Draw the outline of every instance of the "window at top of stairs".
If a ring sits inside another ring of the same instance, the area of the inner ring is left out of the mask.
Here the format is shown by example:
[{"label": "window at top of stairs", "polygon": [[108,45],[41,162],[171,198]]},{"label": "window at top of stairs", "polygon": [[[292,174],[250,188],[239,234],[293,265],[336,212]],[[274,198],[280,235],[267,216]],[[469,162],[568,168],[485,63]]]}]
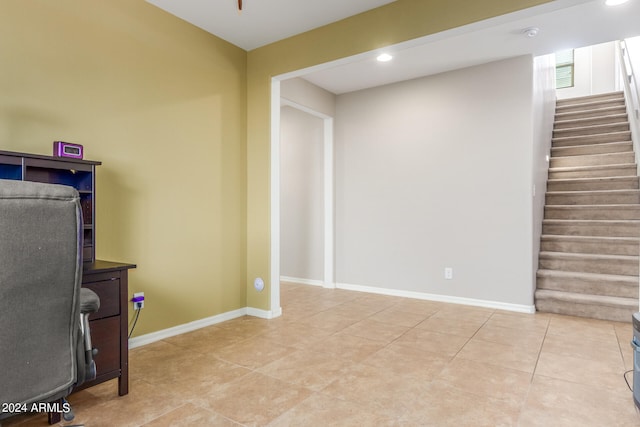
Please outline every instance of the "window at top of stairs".
[{"label": "window at top of stairs", "polygon": [[574,86],[574,50],[566,50],[555,54],[556,60],[556,89],[566,88]]}]

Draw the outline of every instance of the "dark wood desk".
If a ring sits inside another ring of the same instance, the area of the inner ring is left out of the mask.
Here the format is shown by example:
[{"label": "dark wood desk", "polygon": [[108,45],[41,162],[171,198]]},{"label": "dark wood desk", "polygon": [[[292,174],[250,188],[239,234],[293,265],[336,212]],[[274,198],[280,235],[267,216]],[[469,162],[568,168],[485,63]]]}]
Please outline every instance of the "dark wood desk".
[{"label": "dark wood desk", "polygon": [[100,298],[100,309],[90,316],[90,328],[93,347],[98,349],[98,353],[95,357],[97,376],[95,380],[81,385],[78,389],[86,388],[118,377],[118,391],[120,396],[128,394],[129,375],[128,366],[128,306],[129,302],[128,289],[128,270],[136,267],[136,265],[98,260],[84,264],[82,286],[90,289],[97,293]]}]

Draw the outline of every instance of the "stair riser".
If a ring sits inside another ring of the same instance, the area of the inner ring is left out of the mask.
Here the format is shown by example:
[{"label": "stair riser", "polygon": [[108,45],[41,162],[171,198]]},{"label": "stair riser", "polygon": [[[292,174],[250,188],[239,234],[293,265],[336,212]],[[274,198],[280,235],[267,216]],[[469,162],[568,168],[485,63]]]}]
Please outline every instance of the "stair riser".
[{"label": "stair riser", "polygon": [[575,120],[605,116],[622,114],[626,114],[626,106],[619,106],[617,107],[601,109],[595,109],[583,111],[579,111],[568,113],[559,113],[555,115],[555,121],[560,121]]},{"label": "stair riser", "polygon": [[536,299],[536,307],[538,311],[542,312],[562,314],[566,315],[584,317],[619,322],[630,322],[634,311],[627,308],[618,308],[614,307],[579,304],[568,302],[553,300],[540,300]]},{"label": "stair riser", "polygon": [[615,190],[632,190],[640,188],[639,179],[635,177],[631,177],[628,179],[608,180],[583,182],[579,181],[569,181],[549,182],[547,186],[547,190],[552,192],[561,191],[592,191]]},{"label": "stair riser", "polygon": [[560,138],[552,138],[552,146],[557,147],[583,145],[629,141],[631,140],[631,133],[630,132],[621,132],[583,136],[579,136]]},{"label": "stair riser", "polygon": [[546,241],[542,240],[540,250],[550,252],[580,253],[591,254],[617,255],[640,256],[640,245],[637,243],[608,243],[564,241]]},{"label": "stair riser", "polygon": [[635,207],[627,209],[622,208],[611,208],[601,209],[582,206],[577,206],[569,208],[558,206],[546,206],[544,212],[544,219],[562,219],[585,220],[635,220],[640,219],[640,208]]},{"label": "stair riser", "polygon": [[636,176],[637,170],[636,166],[633,164],[618,167],[600,168],[589,170],[575,170],[557,171],[549,170],[549,179],[566,179],[587,178],[610,177],[616,176],[619,177],[629,177]]},{"label": "stair riser", "polygon": [[551,158],[550,163],[550,168],[567,167],[592,166],[626,164],[633,164],[635,160],[634,154],[632,151],[627,153],[620,153],[585,156],[573,156],[557,158]]},{"label": "stair riser", "polygon": [[637,298],[639,294],[638,283],[631,283],[619,281],[597,280],[586,280],[578,278],[552,277],[537,277],[537,288],[557,291],[578,293],[629,298]]},{"label": "stair riser", "polygon": [[566,224],[543,224],[543,234],[556,235],[583,236],[623,237],[640,237],[640,226],[633,224],[597,225],[588,225],[576,224],[572,225]]},{"label": "stair riser", "polygon": [[608,124],[613,124],[623,122],[627,120],[626,114],[620,114],[616,115],[600,116],[585,118],[580,118],[569,120],[557,120],[554,124],[554,130],[567,129],[571,128],[575,128],[583,126],[592,126]]},{"label": "stair riser", "polygon": [[611,274],[631,276],[637,276],[639,273],[639,261],[618,260],[580,259],[544,258],[539,259],[540,268],[544,269],[573,272],[579,272],[603,274]]},{"label": "stair riser", "polygon": [[558,157],[603,154],[616,153],[633,152],[633,147],[631,142],[624,142],[620,143],[614,143],[594,144],[583,146],[556,147],[551,149],[551,158]]},{"label": "stair riser", "polygon": [[628,190],[630,191],[617,192],[613,192],[591,193],[593,192],[571,194],[570,192],[559,194],[547,193],[546,198],[546,205],[590,205],[613,204],[640,204],[640,191],[636,190]]}]

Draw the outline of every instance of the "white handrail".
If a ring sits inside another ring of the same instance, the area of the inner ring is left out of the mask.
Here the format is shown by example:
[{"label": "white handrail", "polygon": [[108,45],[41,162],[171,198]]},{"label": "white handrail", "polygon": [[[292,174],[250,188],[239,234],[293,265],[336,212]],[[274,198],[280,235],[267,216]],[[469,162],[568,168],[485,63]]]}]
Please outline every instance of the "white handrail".
[{"label": "white handrail", "polygon": [[634,72],[633,65],[625,42],[624,40],[616,43],[620,68],[623,80],[623,88],[627,107],[628,117],[630,124],[631,133],[638,171],[640,177],[640,163],[639,159],[640,153],[640,90],[638,83],[637,76]]}]

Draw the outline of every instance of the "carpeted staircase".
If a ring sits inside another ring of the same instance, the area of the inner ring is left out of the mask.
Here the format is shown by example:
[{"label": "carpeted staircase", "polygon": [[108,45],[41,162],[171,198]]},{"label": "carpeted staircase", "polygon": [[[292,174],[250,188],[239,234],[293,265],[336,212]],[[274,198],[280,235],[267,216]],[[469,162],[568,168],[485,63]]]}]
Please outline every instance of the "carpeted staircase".
[{"label": "carpeted staircase", "polygon": [[562,100],[557,102],[540,251],[535,302],[538,311],[618,321],[630,322],[632,313],[638,311],[640,248],[640,189],[623,92]]}]

